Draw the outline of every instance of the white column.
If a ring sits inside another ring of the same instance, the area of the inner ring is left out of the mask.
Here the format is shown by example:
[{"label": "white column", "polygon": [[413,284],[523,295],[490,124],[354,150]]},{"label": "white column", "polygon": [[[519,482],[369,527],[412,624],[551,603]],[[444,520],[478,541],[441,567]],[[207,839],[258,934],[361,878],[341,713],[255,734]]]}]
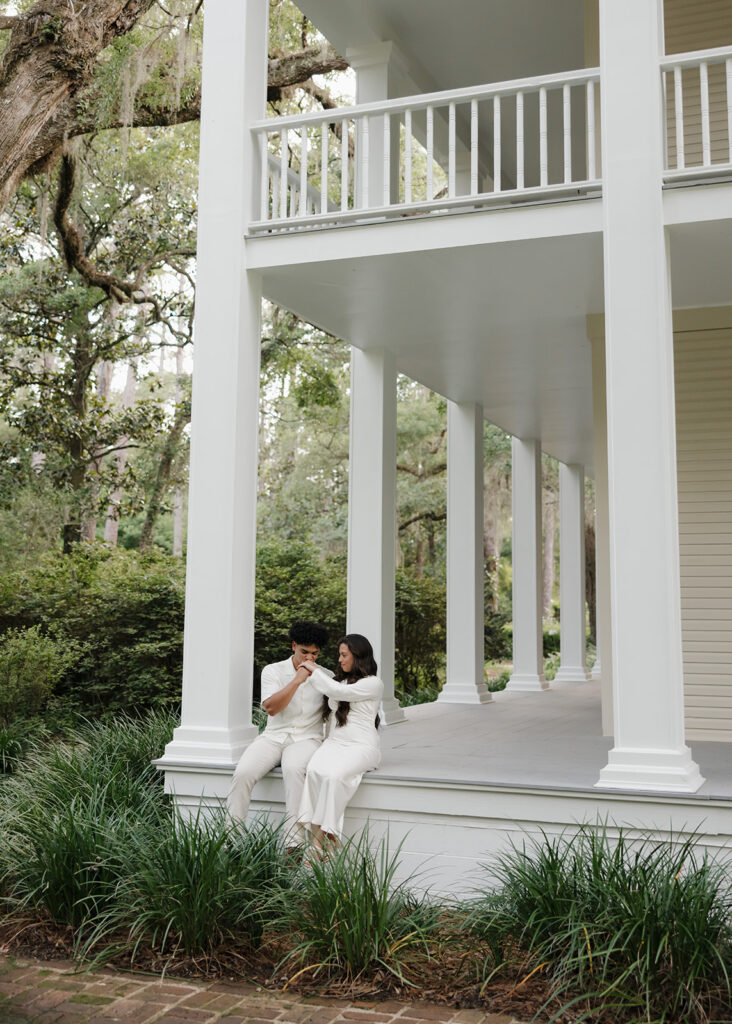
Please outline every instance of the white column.
[{"label": "white column", "polygon": [[447,443],[447,656],[446,681],[438,699],[447,703],[485,703],[493,699],[484,682],[484,566],[483,541],[483,407],[473,403],[458,404],[448,400]]},{"label": "white column", "polygon": [[384,683],[384,709],[388,724],[404,719],[404,714],[394,695],[396,500],[396,368],[394,354],[383,350],[363,350],[351,348],[351,398],[349,484],[348,581],[347,630],[364,635],[371,641],[381,677]]},{"label": "white column", "polygon": [[602,79],[603,185],[608,458],[615,745],[597,784],[605,788],[694,792],[704,782],[685,742],[682,667],[673,354],[668,246],[664,231],[661,187],[663,166],[663,114],[659,63],[662,41],[659,0],[600,0],[600,36]]},{"label": "white column", "polygon": [[602,730],[604,736],[614,735],[612,645],[610,581],[610,551],[608,497],[607,413],[604,332],[604,318],[600,315],[593,315],[588,318],[588,332],[592,345],[593,411],[593,451],[595,474],[595,496],[596,600],[596,635],[598,658],[592,674],[593,679],[601,679]]},{"label": "white column", "polygon": [[579,465],[568,465],[559,462],[560,516],[560,666],[554,681],[575,683],[587,681],[590,677],[586,665],[585,555],[584,506],[584,468]]},{"label": "white column", "polygon": [[540,691],[548,687],[543,671],[542,594],[541,446],[538,440],[525,440],[514,437],[512,443],[512,596],[513,618],[513,673],[506,688],[511,691]]},{"label": "white column", "polygon": [[[392,42],[388,41],[346,49],[346,58],[356,74],[356,103],[375,103],[390,98],[393,78],[392,65],[395,53]],[[384,120],[382,116],[368,118],[368,207],[380,207],[384,205]],[[395,117],[390,125],[390,199],[394,202],[398,193],[399,171],[399,149],[400,139],[398,122]]]},{"label": "white column", "polygon": [[207,0],[204,37],[199,196],[198,258],[185,625],[182,720],[160,763],[165,767],[185,762],[232,765],[257,730],[251,725],[261,285],[257,277],[244,271],[244,236],[258,186],[258,165],[247,124],[265,115],[268,0]]}]

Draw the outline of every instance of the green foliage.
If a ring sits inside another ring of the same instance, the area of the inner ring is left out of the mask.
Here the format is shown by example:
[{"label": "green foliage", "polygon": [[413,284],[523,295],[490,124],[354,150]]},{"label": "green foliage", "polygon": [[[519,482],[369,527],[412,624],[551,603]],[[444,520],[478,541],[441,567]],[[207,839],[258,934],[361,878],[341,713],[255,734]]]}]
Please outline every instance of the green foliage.
[{"label": "green foliage", "polygon": [[76,660],[77,653],[71,646],[43,634],[38,625],[24,629],[11,629],[0,637],[0,722],[7,724],[14,718],[30,718],[39,714],[59,681]]},{"label": "green foliage", "polygon": [[258,678],[264,665],[286,658],[290,645],[287,632],[295,619],[321,622],[329,630],[330,642],[321,659],[327,665],[336,661],[335,643],[345,632],[346,594],[346,566],[340,561],[320,562],[312,545],[299,541],[279,541],[273,539],[260,542],[257,549],[256,603],[255,620],[255,673]]},{"label": "green foliage", "polygon": [[418,578],[403,569],[398,569],[396,575],[395,675],[401,689],[406,693],[412,693],[421,688],[437,687],[439,671],[444,666],[446,607],[445,586],[432,578],[425,576]]},{"label": "green foliage", "polygon": [[294,946],[286,959],[315,968],[315,974],[321,971],[341,973],[351,980],[370,968],[381,967],[403,980],[402,967],[407,956],[417,947],[427,952],[429,937],[436,931],[438,916],[435,906],[411,893],[404,882],[396,883],[395,878],[401,845],[392,853],[384,840],[373,851],[367,829],[356,838],[348,840],[323,861],[316,861],[305,871],[277,914],[277,926],[294,936]]},{"label": "green foliage", "polygon": [[133,960],[142,944],[171,958],[180,952],[193,957],[210,955],[221,943],[246,941],[251,947],[259,945],[273,895],[289,887],[291,877],[282,829],[261,823],[249,829],[229,826],[222,814],[205,817],[184,818],[173,814],[154,820],[144,820],[129,838],[122,856],[120,878],[108,907],[83,945],[84,955],[98,949],[97,958],[106,958],[120,952],[129,952]]},{"label": "green foliage", "polygon": [[124,873],[123,860],[142,820],[159,830],[166,810],[160,778],[150,761],[161,754],[176,721],[168,715],[155,711],[143,719],[121,718],[109,725],[89,724],[74,732],[68,741],[35,748],[17,773],[3,781],[4,814],[0,826],[0,894],[12,904],[46,912],[58,923],[80,926],[94,921],[111,903],[115,889]]},{"label": "green foliage", "polygon": [[500,611],[493,613],[486,611],[484,622],[484,656],[486,660],[501,660],[510,659],[512,652],[512,628],[510,615]]},{"label": "green foliage", "polygon": [[8,774],[17,770],[32,745],[40,739],[47,735],[47,731],[41,721],[35,718],[29,719],[16,718],[4,724],[0,723],[0,774]]},{"label": "green foliage", "polygon": [[604,826],[584,826],[573,836],[541,836],[512,851],[497,866],[499,887],[473,906],[466,927],[492,950],[495,960],[500,963],[516,945],[530,955],[529,969],[543,965],[555,982],[552,998],[577,1012],[584,1006],[583,1019],[609,1013],[614,1020],[704,1022],[715,1019],[732,997],[732,888],[724,867],[697,853],[694,839],[670,843],[648,838],[636,841],[621,830],[615,839]]},{"label": "green foliage", "polygon": [[79,653],[72,671],[67,671],[55,690],[78,713],[92,715],[113,711],[178,705],[180,698],[184,596],[184,567],[180,560],[155,551],[148,553],[109,550],[101,545],[77,546],[70,555],[45,557],[35,568],[17,571],[0,579],[0,630],[37,625]]}]

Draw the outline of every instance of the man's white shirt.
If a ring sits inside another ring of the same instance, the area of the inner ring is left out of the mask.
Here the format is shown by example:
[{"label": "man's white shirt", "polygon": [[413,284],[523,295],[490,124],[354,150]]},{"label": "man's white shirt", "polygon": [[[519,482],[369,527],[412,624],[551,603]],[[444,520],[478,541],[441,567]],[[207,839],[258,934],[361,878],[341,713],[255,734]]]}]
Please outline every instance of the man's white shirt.
[{"label": "man's white shirt", "polygon": [[[288,705],[276,715],[268,716],[267,722],[263,735],[272,740],[283,743],[309,739],[323,739],[323,699],[308,680],[299,686]],[[290,683],[295,675],[296,671],[291,657],[283,661],[268,665],[262,670],[261,681],[261,701],[263,702]],[[333,673],[328,669],[318,666],[332,678]]]}]

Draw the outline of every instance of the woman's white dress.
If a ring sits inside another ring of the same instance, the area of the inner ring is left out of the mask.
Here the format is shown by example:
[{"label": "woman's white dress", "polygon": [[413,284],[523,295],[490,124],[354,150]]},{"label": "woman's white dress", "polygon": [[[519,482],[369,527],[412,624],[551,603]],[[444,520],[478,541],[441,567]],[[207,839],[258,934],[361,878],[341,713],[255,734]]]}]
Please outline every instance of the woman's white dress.
[{"label": "woman's white dress", "polygon": [[[310,829],[318,825],[323,831],[341,838],[345,808],[357,789],[365,771],[378,767],[381,758],[380,743],[375,721],[383,695],[383,683],[378,677],[370,676],[349,684],[336,681],[316,667],[308,681],[317,691],[330,699],[332,711],[329,719],[328,736],[312,757],[308,765],[298,821]],[[347,723],[338,727],[334,711],[338,701],[348,701],[350,706]]]}]

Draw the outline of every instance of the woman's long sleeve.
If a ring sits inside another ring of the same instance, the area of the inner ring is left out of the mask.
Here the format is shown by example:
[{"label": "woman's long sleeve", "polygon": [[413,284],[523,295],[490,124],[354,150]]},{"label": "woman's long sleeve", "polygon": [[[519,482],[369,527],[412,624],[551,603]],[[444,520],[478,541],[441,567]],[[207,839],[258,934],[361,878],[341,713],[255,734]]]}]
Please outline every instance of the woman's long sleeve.
[{"label": "woman's long sleeve", "polygon": [[372,676],[367,677],[350,684],[335,681],[319,668],[316,668],[310,676],[310,681],[315,689],[323,695],[339,700],[353,702],[370,699],[381,700],[383,693],[383,682],[378,677]]}]

